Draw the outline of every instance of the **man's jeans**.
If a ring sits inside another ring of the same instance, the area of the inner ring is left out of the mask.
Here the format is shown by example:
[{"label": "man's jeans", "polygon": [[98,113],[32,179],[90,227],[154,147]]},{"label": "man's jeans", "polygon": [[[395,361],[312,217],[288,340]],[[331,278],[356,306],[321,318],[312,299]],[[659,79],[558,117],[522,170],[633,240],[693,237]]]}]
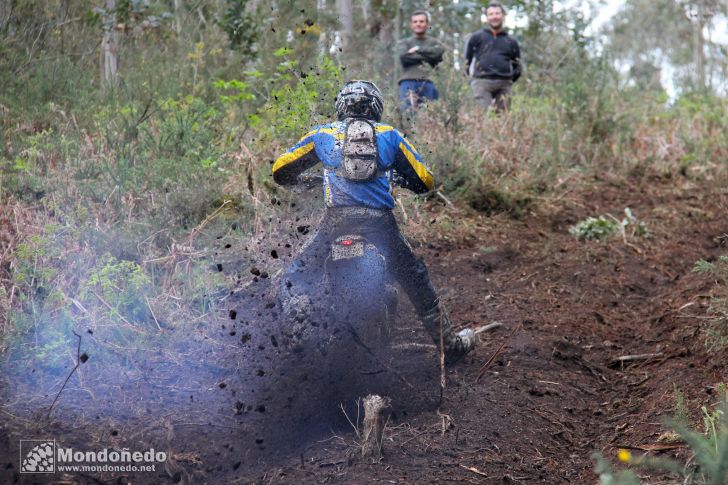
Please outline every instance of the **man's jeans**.
[{"label": "man's jeans", "polygon": [[399,83],[400,93],[401,108],[403,112],[408,112],[417,108],[419,104],[428,100],[435,100],[439,99],[439,93],[434,84],[428,80],[423,81],[419,80],[404,80]]},{"label": "man's jeans", "polygon": [[472,78],[470,82],[474,97],[478,101],[481,106],[487,110],[491,109],[491,105],[495,102],[496,112],[500,113],[506,110],[510,104],[510,98],[513,82],[509,79],[500,79]]}]

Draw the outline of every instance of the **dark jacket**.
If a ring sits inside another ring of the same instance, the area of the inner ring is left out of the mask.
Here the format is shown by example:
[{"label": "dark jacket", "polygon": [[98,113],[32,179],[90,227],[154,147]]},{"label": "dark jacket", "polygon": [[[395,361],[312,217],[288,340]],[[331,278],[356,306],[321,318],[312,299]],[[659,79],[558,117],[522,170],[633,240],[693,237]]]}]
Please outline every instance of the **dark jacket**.
[{"label": "dark jacket", "polygon": [[[439,41],[429,36],[419,37],[414,36],[401,40],[397,45],[397,50],[403,71],[398,81],[409,80],[429,80],[432,71],[442,60],[445,49]],[[415,46],[419,47],[417,51],[410,53],[407,51]]]},{"label": "dark jacket", "polygon": [[470,69],[473,59],[474,65],[470,75],[477,78],[510,79],[515,82],[521,76],[520,49],[517,41],[502,29],[496,36],[488,27],[474,33],[468,41],[465,54],[466,62],[466,69]]}]

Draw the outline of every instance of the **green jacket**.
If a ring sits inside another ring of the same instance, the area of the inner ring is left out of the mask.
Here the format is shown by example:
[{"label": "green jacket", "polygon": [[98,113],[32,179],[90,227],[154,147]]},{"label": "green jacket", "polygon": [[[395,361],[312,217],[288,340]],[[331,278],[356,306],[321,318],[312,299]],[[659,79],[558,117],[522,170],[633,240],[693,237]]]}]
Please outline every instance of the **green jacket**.
[{"label": "green jacket", "polygon": [[[399,41],[397,45],[397,50],[402,68],[402,73],[398,81],[409,80],[428,80],[432,71],[442,60],[444,52],[444,46],[437,40],[429,36],[425,36],[421,38],[414,36]],[[409,54],[408,50],[418,45],[418,50]]]}]

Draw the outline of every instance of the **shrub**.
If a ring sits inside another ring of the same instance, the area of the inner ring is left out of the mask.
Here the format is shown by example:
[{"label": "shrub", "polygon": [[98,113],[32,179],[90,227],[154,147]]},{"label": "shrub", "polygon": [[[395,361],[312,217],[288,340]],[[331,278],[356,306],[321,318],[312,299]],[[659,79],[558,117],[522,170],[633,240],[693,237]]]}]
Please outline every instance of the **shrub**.
[{"label": "shrub", "polygon": [[639,485],[639,480],[632,470],[625,470],[618,472],[614,472],[608,460],[604,458],[601,453],[595,453],[591,456],[596,460],[597,463],[595,471],[599,476],[599,485]]},{"label": "shrub", "polygon": [[139,265],[131,261],[120,261],[111,255],[107,253],[98,260],[88,276],[82,283],[80,289],[80,297],[85,300],[99,299],[104,305],[108,305],[109,318],[114,319],[120,317],[133,321],[140,321],[147,318],[147,307],[144,299],[151,283],[150,279]]},{"label": "shrub", "polygon": [[[703,432],[690,428],[683,422],[668,423],[689,446],[695,455],[695,464],[682,465],[674,460],[646,456],[636,457],[626,450],[619,450],[617,456],[620,461],[630,466],[677,474],[683,477],[686,483],[693,483],[707,485],[724,485],[728,472],[728,403],[724,383],[717,386],[721,395],[721,401],[715,408],[709,409],[705,405],[701,409],[703,416]],[[607,460],[597,453],[593,456],[597,461],[597,472],[600,476],[600,485],[635,485],[640,483],[632,470],[626,470],[615,476]]]},{"label": "shrub", "polygon": [[293,50],[286,48],[281,48],[273,52],[281,61],[269,83],[275,87],[271,90],[265,105],[258,112],[249,117],[249,123],[263,136],[259,141],[263,143],[278,140],[294,140],[306,133],[312,126],[331,121],[334,117],[334,99],[343,82],[343,75],[340,67],[329,57],[323,56],[317,66],[306,72],[296,73],[296,69],[300,68],[298,60],[292,58]]},{"label": "shrub", "polygon": [[614,219],[610,219],[604,216],[600,216],[597,218],[589,217],[581,221],[569,228],[569,233],[579,239],[591,239],[602,240],[611,237],[618,232],[619,225],[619,221]]},{"label": "shrub", "polygon": [[[570,227],[569,232],[578,239],[585,239],[604,240],[616,234],[621,233],[626,241],[628,237],[641,236],[645,236],[647,233],[646,226],[635,218],[630,208],[624,208],[625,217],[621,221],[610,215],[604,216],[599,216],[598,218],[590,217]],[[627,227],[631,229],[628,234]]]},{"label": "shrub", "polygon": [[692,272],[708,274],[715,277],[717,280],[719,295],[712,298],[708,311],[711,316],[704,325],[704,338],[706,346],[710,352],[718,352],[728,346],[728,256],[720,256],[716,262],[709,262],[702,259],[695,263]]}]

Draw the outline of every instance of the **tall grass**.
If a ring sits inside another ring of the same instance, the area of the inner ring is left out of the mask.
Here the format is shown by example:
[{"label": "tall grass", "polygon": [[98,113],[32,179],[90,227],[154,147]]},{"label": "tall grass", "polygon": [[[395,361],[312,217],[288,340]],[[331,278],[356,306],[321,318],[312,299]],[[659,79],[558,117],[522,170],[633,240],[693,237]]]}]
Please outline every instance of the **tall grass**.
[{"label": "tall grass", "polygon": [[[720,256],[716,261],[712,262],[706,261],[701,259],[694,265],[693,272],[706,274],[712,276],[716,281],[716,292],[711,301],[708,311],[709,315],[703,326],[704,341],[708,350],[714,353],[724,350],[728,345],[728,256]],[[725,240],[728,236],[724,235],[722,240]]]},{"label": "tall grass", "polygon": [[710,97],[682,99],[671,105],[658,96],[634,92],[622,92],[613,84],[591,92],[585,78],[581,87],[582,103],[567,97],[574,95],[573,81],[562,91],[555,89],[537,92],[530,87],[516,87],[510,111],[502,115],[487,113],[474,107],[463,80],[447,76],[439,81],[449,87],[442,102],[432,105],[419,116],[412,131],[416,142],[426,148],[426,156],[438,173],[442,191],[484,213],[505,212],[517,217],[568,181],[590,173],[607,172],[616,177],[687,177],[699,179],[712,179],[725,176],[728,153],[728,133],[719,126],[728,123],[728,100]]}]

